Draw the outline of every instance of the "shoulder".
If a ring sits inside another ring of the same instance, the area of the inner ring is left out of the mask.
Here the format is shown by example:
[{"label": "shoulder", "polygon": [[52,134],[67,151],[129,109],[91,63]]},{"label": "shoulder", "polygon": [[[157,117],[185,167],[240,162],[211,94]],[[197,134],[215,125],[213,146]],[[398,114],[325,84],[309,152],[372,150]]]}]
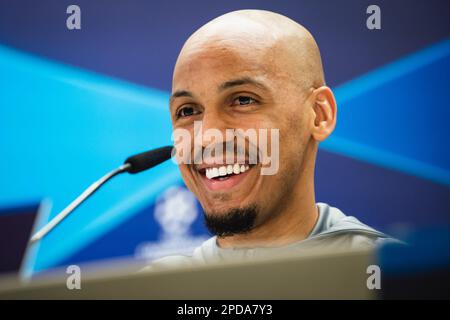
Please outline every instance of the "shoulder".
[{"label": "shoulder", "polygon": [[215,249],[215,244],[216,238],[212,237],[204,242],[198,247],[194,249],[190,255],[172,255],[163,257],[155,260],[151,262],[152,263],[141,270],[141,271],[145,271],[166,270],[170,269],[177,268],[189,267],[205,263],[207,256],[212,255]]},{"label": "shoulder", "polygon": [[319,218],[318,225],[311,236],[312,239],[332,239],[336,244],[340,243],[344,244],[348,247],[354,248],[365,247],[371,247],[378,246],[385,243],[392,242],[400,242],[392,237],[363,223],[353,216],[347,216],[339,209],[324,203],[318,203],[317,205],[319,209]]}]

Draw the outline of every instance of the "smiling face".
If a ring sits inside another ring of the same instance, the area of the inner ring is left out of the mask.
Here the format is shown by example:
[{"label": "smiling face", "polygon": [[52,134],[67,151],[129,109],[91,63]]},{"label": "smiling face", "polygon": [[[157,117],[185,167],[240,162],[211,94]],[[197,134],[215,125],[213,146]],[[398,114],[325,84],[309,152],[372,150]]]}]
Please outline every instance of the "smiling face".
[{"label": "smiling face", "polygon": [[[262,164],[250,165],[247,148],[245,161],[237,161],[233,164],[180,164],[180,170],[187,187],[196,195],[203,207],[206,215],[210,217],[223,218],[239,209],[250,209],[255,219],[247,229],[253,228],[265,223],[291,203],[291,198],[298,195],[297,190],[302,177],[308,169],[305,165],[306,158],[314,158],[316,152],[313,146],[312,132],[316,115],[314,111],[313,88],[309,81],[298,77],[298,73],[302,68],[301,63],[291,61],[296,60],[294,51],[285,49],[291,39],[276,36],[258,23],[245,20],[239,23],[239,32],[232,33],[226,23],[221,23],[202,29],[189,39],[179,56],[174,72],[172,94],[170,105],[173,129],[185,129],[190,132],[192,139],[191,144],[193,153],[195,136],[213,128],[222,131],[224,138],[226,129],[256,130],[258,136],[260,129],[279,129],[279,141],[270,141],[268,148],[270,153],[272,143],[279,143],[279,171],[273,175],[261,175]],[[197,120],[202,122],[202,132],[194,132],[194,124]],[[212,162],[219,163],[225,158],[211,157]],[[210,145],[212,141],[203,141],[203,147]]]}]

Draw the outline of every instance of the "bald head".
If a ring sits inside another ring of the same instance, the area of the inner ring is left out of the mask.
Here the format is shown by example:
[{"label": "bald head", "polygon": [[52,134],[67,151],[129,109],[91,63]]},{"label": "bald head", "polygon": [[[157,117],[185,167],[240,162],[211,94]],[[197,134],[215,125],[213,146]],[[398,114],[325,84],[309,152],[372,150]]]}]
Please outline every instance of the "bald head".
[{"label": "bald head", "polygon": [[209,22],[196,31],[184,44],[177,61],[177,66],[194,55],[204,53],[209,50],[234,51],[238,54],[245,55],[251,55],[261,68],[274,70],[279,76],[296,83],[305,89],[320,87],[325,84],[323,69],[319,49],[313,37],[308,30],[296,22],[280,14],[261,10],[241,10],[225,14]]},{"label": "bald head", "polygon": [[[197,154],[200,149],[195,150],[195,144],[200,142],[203,149],[208,149],[210,144],[222,144],[214,138],[217,133],[225,133],[225,138],[234,141],[226,133],[230,128],[253,133],[257,136],[259,154],[277,155],[274,160],[266,162],[263,155],[258,164],[238,174],[234,171],[234,165],[245,169],[244,163],[235,163],[226,168],[226,173],[220,166],[211,169],[221,170],[220,179],[208,176],[196,165],[180,164],[180,171],[187,186],[198,198],[211,225],[215,226],[212,231],[217,234],[244,233],[251,229],[278,228],[275,221],[280,221],[280,234],[286,234],[283,226],[296,225],[287,222],[282,216],[295,217],[307,207],[313,224],[315,216],[313,185],[315,156],[317,152],[318,142],[324,140],[333,130],[336,120],[336,104],[331,90],[325,86],[320,54],[316,43],[312,36],[305,28],[286,17],[275,13],[257,10],[244,10],[226,14],[211,21],[195,32],[186,42],[179,55],[174,72],[170,109],[173,127],[190,133],[189,137],[180,141],[184,153]],[[207,156],[215,163],[223,160],[220,153]],[[262,170],[268,167],[276,168],[273,175],[264,175]],[[268,129],[280,135],[264,136]],[[227,155],[234,159],[234,153],[227,150]],[[272,230],[265,234],[277,235]],[[262,235],[256,231],[256,238]]]}]

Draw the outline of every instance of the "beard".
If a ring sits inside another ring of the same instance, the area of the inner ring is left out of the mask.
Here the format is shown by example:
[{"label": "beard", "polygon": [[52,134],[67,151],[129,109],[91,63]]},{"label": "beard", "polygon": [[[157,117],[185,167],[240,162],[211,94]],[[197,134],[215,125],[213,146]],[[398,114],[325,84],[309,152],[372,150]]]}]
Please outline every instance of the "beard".
[{"label": "beard", "polygon": [[259,209],[256,205],[251,205],[246,207],[230,209],[227,212],[218,214],[205,212],[204,217],[205,224],[208,230],[213,234],[219,237],[226,237],[235,235],[248,233],[250,231],[254,228]]}]

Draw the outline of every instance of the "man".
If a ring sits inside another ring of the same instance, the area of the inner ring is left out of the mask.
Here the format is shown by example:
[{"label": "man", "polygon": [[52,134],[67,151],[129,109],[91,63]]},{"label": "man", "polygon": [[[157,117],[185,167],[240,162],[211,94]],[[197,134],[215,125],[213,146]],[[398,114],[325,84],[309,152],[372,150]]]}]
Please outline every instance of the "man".
[{"label": "man", "polygon": [[[279,130],[279,140],[269,142],[279,144],[278,172],[270,175],[261,174],[263,164],[238,163],[221,169],[223,157],[213,159],[213,164],[180,163],[179,167],[186,185],[198,198],[204,210],[206,225],[215,236],[204,243],[188,257],[180,256],[167,257],[154,262],[154,266],[189,265],[278,254],[294,254],[309,248],[325,247],[334,248],[349,248],[372,247],[387,236],[344,214],[339,210],[322,203],[315,204],[314,183],[314,170],[318,144],[331,134],[336,125],[337,105],[331,89],[326,86],[318,47],[313,37],[305,28],[286,17],[275,13],[257,10],[243,10],[226,14],[211,21],[199,29],[187,40],[180,53],[174,69],[172,95],[170,101],[170,110],[174,130],[184,129],[191,133],[192,139],[211,128],[223,132],[228,128],[255,129],[266,128]],[[201,132],[194,132],[195,121],[201,121]],[[202,149],[211,143],[203,141]]]}]

